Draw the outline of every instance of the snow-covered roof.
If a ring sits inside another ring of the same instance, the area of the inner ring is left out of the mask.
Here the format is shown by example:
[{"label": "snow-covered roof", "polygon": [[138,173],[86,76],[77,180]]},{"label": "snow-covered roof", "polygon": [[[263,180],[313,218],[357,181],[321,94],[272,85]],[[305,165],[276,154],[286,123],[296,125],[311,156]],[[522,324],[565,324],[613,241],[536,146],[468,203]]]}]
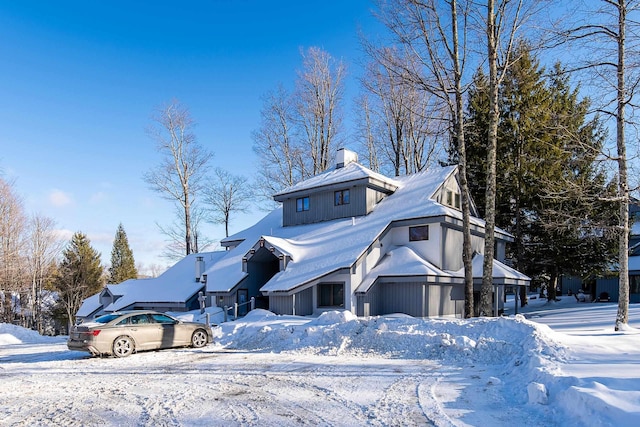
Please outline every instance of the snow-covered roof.
[{"label": "snow-covered roof", "polygon": [[218,261],[227,252],[219,251],[218,252],[196,253],[187,256],[156,278],[125,281],[121,284],[108,286],[112,293],[123,296],[104,309],[107,311],[117,311],[136,303],[165,302],[183,303],[190,298],[203,287],[203,283],[196,281],[196,274],[195,263],[197,257],[202,257],[205,263],[205,270],[207,264],[212,264]]},{"label": "snow-covered roof", "polygon": [[92,315],[96,311],[100,308],[100,292],[87,298],[83,301],[80,308],[76,314],[79,317],[87,317]]},{"label": "snow-covered roof", "polygon": [[400,246],[392,248],[367,275],[356,290],[356,293],[366,293],[379,277],[390,276],[396,277],[409,276],[426,276],[427,280],[440,283],[445,282],[449,283],[457,279],[450,273],[438,268],[431,263],[420,256],[409,247]]},{"label": "snow-covered roof", "polygon": [[[394,193],[384,199],[366,216],[303,225],[282,227],[282,208],[276,209],[252,227],[226,239],[230,242],[243,241],[208,270],[207,292],[228,292],[247,276],[242,270],[242,259],[261,238],[265,238],[274,246],[292,257],[286,269],[277,273],[260,290],[264,292],[288,292],[300,286],[339,270],[351,267],[367,249],[394,221],[441,216],[446,216],[461,220],[461,212],[432,200],[433,195],[456,170],[455,166],[429,169],[409,176],[397,177],[393,181],[398,188]],[[356,177],[363,172],[363,166],[352,163],[341,169],[351,169]],[[471,217],[472,224],[484,228],[484,221],[478,218]],[[315,183],[332,181],[329,173]]]},{"label": "snow-covered roof", "polygon": [[[387,277],[420,276],[426,277],[427,282],[448,283],[463,283],[464,277],[464,268],[456,271],[441,270],[420,256],[410,248],[402,246],[391,249],[363,280],[355,293],[366,293],[379,277]],[[497,260],[494,260],[493,271],[493,283],[498,284],[523,284],[530,282],[529,277],[509,267]],[[483,275],[483,268],[484,256],[476,253],[472,262],[472,271],[474,279],[481,279]]]},{"label": "snow-covered roof", "polygon": [[[529,283],[531,278],[495,259],[493,261],[493,266],[492,275],[494,284],[521,285]],[[483,278],[483,271],[484,255],[475,253],[472,262],[472,272],[474,278]],[[457,276],[464,277],[464,267],[456,272]]]},{"label": "snow-covered roof", "polygon": [[[106,311],[116,311],[121,310],[133,304],[144,304],[161,302],[178,303],[184,303],[202,288],[204,284],[195,280],[196,271],[195,266],[196,257],[203,257],[205,264],[205,269],[207,264],[211,265],[220,259],[227,252],[217,251],[218,252],[197,253],[188,255],[156,278],[138,279],[130,279],[118,284],[110,284],[105,287],[117,298],[115,302],[102,309]],[[89,316],[100,308],[100,292],[84,300],[76,316],[83,317]]]},{"label": "snow-covered roof", "polygon": [[398,181],[375,172],[357,163],[353,162],[348,164],[344,167],[338,168],[324,172],[287,188],[273,196],[277,199],[281,196],[306,190],[324,187],[337,184],[354,181],[367,178],[373,180],[383,183],[395,189],[399,185]]}]

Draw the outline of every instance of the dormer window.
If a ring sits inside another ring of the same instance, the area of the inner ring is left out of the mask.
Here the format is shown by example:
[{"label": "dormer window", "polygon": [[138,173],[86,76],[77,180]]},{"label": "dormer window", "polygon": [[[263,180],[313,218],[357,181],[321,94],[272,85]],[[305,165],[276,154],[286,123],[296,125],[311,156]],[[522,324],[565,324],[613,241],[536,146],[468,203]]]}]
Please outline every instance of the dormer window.
[{"label": "dormer window", "polygon": [[449,206],[454,207],[458,209],[460,209],[461,202],[460,195],[459,193],[449,190],[447,191],[446,204]]},{"label": "dormer window", "polygon": [[310,210],[309,209],[309,197],[307,196],[308,197],[297,198],[296,201],[296,212],[301,212]]},{"label": "dormer window", "polygon": [[350,202],[350,197],[349,190],[347,189],[345,190],[335,191],[334,194],[334,202],[335,206],[337,206],[347,204],[351,203]]}]

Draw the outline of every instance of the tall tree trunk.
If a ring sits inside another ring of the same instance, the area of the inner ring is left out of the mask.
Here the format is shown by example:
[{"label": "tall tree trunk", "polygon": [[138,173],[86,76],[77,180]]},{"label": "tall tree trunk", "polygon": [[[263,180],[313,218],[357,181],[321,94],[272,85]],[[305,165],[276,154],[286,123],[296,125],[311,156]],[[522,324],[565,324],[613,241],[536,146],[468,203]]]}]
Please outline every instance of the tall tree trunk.
[{"label": "tall tree trunk", "polygon": [[495,10],[495,0],[488,0],[487,9],[487,46],[489,70],[489,123],[487,147],[486,186],[485,225],[485,239],[483,273],[481,292],[481,316],[489,316],[492,311],[492,298],[493,286],[492,275],[494,254],[495,230],[496,171],[497,134],[499,117],[498,98],[497,49],[496,19]]},{"label": "tall tree trunk", "polygon": [[557,297],[556,288],[557,288],[558,280],[558,272],[556,268],[553,268],[550,273],[549,286],[547,290],[547,297],[548,301],[555,301]]},{"label": "tall tree trunk", "polygon": [[619,243],[619,293],[618,310],[615,325],[615,331],[619,330],[622,324],[628,324],[629,289],[628,256],[629,218],[628,214],[629,194],[625,136],[625,106],[626,102],[625,83],[625,57],[626,5],[625,0],[618,0],[618,7],[619,25],[618,38],[617,91],[616,137],[617,141],[619,175],[618,194],[620,198],[619,213],[620,218]]},{"label": "tall tree trunk", "polygon": [[458,24],[457,1],[453,0],[451,3],[451,13],[453,45],[453,57],[455,93],[455,134],[457,141],[458,159],[459,157],[458,171],[459,183],[461,191],[461,204],[463,219],[463,250],[462,255],[464,270],[465,295],[464,312],[465,318],[469,318],[474,316],[474,297],[473,288],[472,253],[470,223],[470,198],[467,174],[466,147],[464,128],[464,105],[462,85],[462,72],[460,66],[459,39],[458,34]]},{"label": "tall tree trunk", "polygon": [[190,200],[188,192],[188,189],[185,189],[184,209],[185,213],[185,239],[186,255],[192,254],[192,247],[191,224],[191,211]]}]

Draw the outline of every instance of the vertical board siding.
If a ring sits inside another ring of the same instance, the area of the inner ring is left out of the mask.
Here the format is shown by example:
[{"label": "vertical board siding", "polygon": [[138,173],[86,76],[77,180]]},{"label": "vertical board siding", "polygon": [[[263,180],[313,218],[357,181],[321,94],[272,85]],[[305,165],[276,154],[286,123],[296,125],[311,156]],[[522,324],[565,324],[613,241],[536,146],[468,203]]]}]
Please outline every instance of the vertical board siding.
[{"label": "vertical board siding", "polygon": [[364,307],[365,303],[369,303],[369,316],[375,316],[382,315],[380,304],[380,284],[376,282],[369,290],[366,294],[362,295],[358,295],[356,303],[357,304],[356,311],[356,316],[365,316]]},{"label": "vertical board siding", "polygon": [[447,227],[441,227],[442,237],[441,236],[443,254],[442,259],[442,269],[456,271],[463,268],[462,252],[463,246],[463,232]]},{"label": "vertical board siding", "polygon": [[[295,294],[295,314],[302,316],[312,315],[314,310],[313,305],[313,292],[316,287],[311,287]],[[293,296],[275,296],[271,295],[269,298],[269,310],[279,315],[293,315]]]},{"label": "vertical board siding", "polygon": [[416,317],[422,317],[431,315],[424,308],[424,298],[428,298],[428,292],[424,293],[424,282],[409,282],[407,283],[384,283],[380,285],[381,308],[382,314],[401,313]]},{"label": "vertical board siding", "polygon": [[[340,218],[346,218],[366,215],[368,211],[368,190],[365,186],[350,187],[346,185],[343,187],[336,187],[326,191],[309,194],[309,211],[296,212],[296,198],[286,199],[283,203],[283,225],[288,226],[315,223]],[[350,204],[335,206],[334,201],[334,192],[340,190],[344,190],[349,189]]]},{"label": "vertical board siding", "polygon": [[[609,294],[611,301],[619,301],[619,281],[617,277],[612,278],[596,279],[595,294],[596,299],[602,292],[606,292]],[[630,302],[635,302],[633,296],[639,296],[636,294],[629,294],[630,298]]]},{"label": "vertical board siding", "polygon": [[365,303],[369,304],[370,316],[376,316],[397,313],[402,313],[417,317],[426,317],[449,316],[463,317],[464,303],[464,290],[462,286],[426,284],[425,282],[390,282],[375,284],[366,295],[357,295],[357,316],[364,316]]},{"label": "vertical board siding", "polygon": [[269,296],[269,311],[281,315],[291,315],[293,312],[292,300],[293,302],[292,296]]},{"label": "vertical board siding", "polygon": [[[212,296],[215,300],[214,304],[218,307],[223,308],[224,306],[231,307],[235,304],[236,300],[236,294],[235,292],[229,295],[223,295],[221,300],[221,296],[217,294],[213,294]],[[230,310],[228,314],[232,316],[232,311]]]},{"label": "vertical board siding", "polygon": [[296,307],[296,315],[300,315],[304,316],[308,315],[312,315],[314,310],[313,303],[313,293],[316,288],[315,286],[304,290],[296,294],[296,299],[295,303]]}]

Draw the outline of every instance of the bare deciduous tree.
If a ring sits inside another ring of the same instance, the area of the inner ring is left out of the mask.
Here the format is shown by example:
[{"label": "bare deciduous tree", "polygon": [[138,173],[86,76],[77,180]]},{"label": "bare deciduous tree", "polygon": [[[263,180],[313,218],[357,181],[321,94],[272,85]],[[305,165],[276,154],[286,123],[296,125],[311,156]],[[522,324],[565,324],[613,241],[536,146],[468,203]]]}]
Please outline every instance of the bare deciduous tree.
[{"label": "bare deciduous tree", "polygon": [[[156,223],[161,233],[168,237],[168,244],[164,249],[162,256],[168,260],[178,260],[184,257],[185,251],[185,247],[183,238],[185,222],[184,216],[185,212],[181,207],[176,205],[175,208],[175,219],[171,224],[163,225]],[[214,243],[215,241],[201,234],[201,226],[206,221],[207,215],[206,211],[201,204],[196,205],[192,205],[190,216],[191,253],[198,253],[204,251]]]},{"label": "bare deciduous tree", "polygon": [[234,175],[220,168],[216,168],[215,173],[215,181],[205,191],[204,202],[208,205],[209,219],[216,224],[224,224],[225,228],[225,237],[229,237],[229,226],[232,213],[243,213],[247,212],[249,208],[248,203],[252,196],[252,192],[245,177]]},{"label": "bare deciduous tree", "polygon": [[361,152],[365,153],[365,157],[367,165],[370,169],[376,172],[380,172],[381,164],[378,152],[378,142],[375,134],[373,113],[371,106],[371,102],[368,95],[364,94],[356,100],[356,137],[360,140]]},{"label": "bare deciduous tree", "polygon": [[259,170],[260,178],[257,183],[262,199],[269,200],[276,193],[289,186],[326,170],[330,165],[340,131],[342,119],[341,107],[344,88],[345,68],[341,61],[337,61],[326,52],[314,46],[303,52],[303,67],[298,73],[295,92],[291,96],[281,85],[274,91],[267,93],[263,99],[260,127],[252,134],[254,142],[253,148],[259,159],[260,165]]},{"label": "bare deciduous tree", "polygon": [[331,164],[342,122],[341,107],[344,89],[345,67],[342,61],[337,61],[327,52],[317,47],[312,47],[303,52],[303,66],[296,83],[295,104],[296,115],[294,118],[299,130],[301,146],[304,153],[310,157],[310,165],[303,172],[302,178],[307,178],[318,174],[328,169]]},{"label": "bare deciduous tree", "polygon": [[54,227],[56,223],[53,219],[40,214],[33,214],[30,220],[29,227],[29,237],[27,241],[27,255],[32,287],[30,296],[31,302],[31,311],[33,319],[33,326],[38,332],[43,333],[42,298],[45,283],[49,282],[53,279],[51,267],[62,250],[63,243],[59,238]]},{"label": "bare deciduous tree", "polygon": [[431,92],[420,89],[408,70],[416,70],[415,56],[402,55],[394,48],[378,48],[368,45],[367,50],[374,59],[368,66],[366,74],[361,80],[361,84],[370,96],[367,108],[359,111],[359,115],[367,115],[359,119],[368,125],[361,129],[366,133],[360,137],[378,140],[377,144],[370,140],[368,150],[375,149],[383,153],[391,166],[391,171],[395,176],[414,173],[422,170],[437,160],[437,154],[441,152],[440,135],[440,127],[443,122],[438,105],[433,105]]},{"label": "bare deciduous tree", "polygon": [[394,64],[410,83],[431,94],[441,102],[448,114],[449,132],[455,147],[459,170],[458,174],[461,191],[461,205],[463,220],[463,240],[462,257],[465,275],[465,317],[471,317],[474,313],[472,259],[472,253],[470,223],[470,200],[467,177],[464,119],[464,95],[469,82],[465,83],[465,66],[467,54],[468,24],[473,4],[469,1],[452,0],[440,2],[433,0],[426,1],[410,0],[398,0],[388,3],[386,8],[381,3],[382,19],[408,53],[413,56],[414,61]]},{"label": "bare deciduous tree", "polygon": [[158,151],[164,156],[159,166],[144,175],[145,181],[166,199],[176,204],[182,210],[182,229],[184,234],[181,240],[187,255],[194,252],[195,246],[193,231],[192,219],[196,198],[201,191],[207,165],[213,154],[205,149],[199,144],[193,131],[195,124],[188,109],[177,101],[173,101],[169,104],[159,108],[152,118],[153,123],[148,131],[151,138],[156,142]]},{"label": "bare deciduous tree", "polygon": [[618,310],[615,322],[615,331],[628,324],[629,286],[628,253],[629,233],[629,202],[630,198],[629,163],[627,152],[627,136],[631,128],[637,132],[638,122],[634,119],[637,106],[638,88],[640,84],[640,69],[637,65],[640,58],[638,27],[640,15],[640,3],[636,0],[602,0],[598,2],[583,3],[586,9],[575,11],[574,20],[583,23],[561,34],[573,42],[570,46],[580,52],[586,52],[584,60],[575,65],[578,70],[587,71],[591,87],[599,96],[593,96],[599,103],[598,112],[607,118],[615,121],[615,143],[614,154],[604,153],[607,157],[615,162],[617,167],[617,193],[618,213],[619,289]]},{"label": "bare deciduous tree", "polygon": [[498,126],[500,118],[499,111],[499,87],[509,69],[517,59],[514,55],[515,49],[519,39],[524,35],[524,25],[542,9],[543,1],[505,0],[487,0],[485,26],[488,74],[489,114],[489,124],[487,144],[486,185],[485,212],[485,241],[483,271],[483,278],[480,297],[480,314],[486,316],[492,314],[493,274],[493,261],[495,252],[496,182],[496,169]]},{"label": "bare deciduous tree", "polygon": [[[493,101],[491,114],[492,124],[488,137],[487,164],[487,208],[485,214],[486,223],[483,280],[481,295],[480,313],[486,315],[491,313],[492,276],[495,238],[495,174],[498,109],[497,98],[499,83],[513,60],[512,54],[517,34],[522,31],[521,26],[540,9],[541,1],[507,0],[488,0],[486,5],[471,1],[448,0],[442,1],[395,0],[390,2],[381,2],[385,24],[390,28],[411,55],[417,57],[421,69],[413,70],[409,67],[400,67],[415,79],[415,83],[437,96],[448,106],[453,139],[458,150],[464,146],[464,128],[461,105],[464,88],[464,66],[469,50],[463,47],[470,41],[466,31],[469,22],[480,23],[475,25],[476,35],[486,35],[486,55],[476,52],[478,63],[487,62],[490,78],[490,96]],[[469,274],[469,248],[464,249],[465,275]],[[465,173],[460,173],[463,196],[469,192],[465,188]],[[467,276],[467,294],[470,287]]]},{"label": "bare deciduous tree", "polygon": [[27,221],[21,199],[15,192],[13,182],[8,182],[0,177],[0,306],[1,310],[0,315],[0,321],[11,323],[14,315],[12,304],[12,297],[22,291],[25,283],[25,265],[22,252]]},{"label": "bare deciduous tree", "polygon": [[305,175],[302,151],[297,147],[293,137],[293,102],[284,87],[279,86],[276,90],[268,93],[263,98],[263,105],[261,113],[261,123],[259,128],[252,133],[254,142],[253,149],[259,159],[260,164],[259,171],[260,178],[257,185],[263,199],[270,199],[277,192],[296,183]]}]

